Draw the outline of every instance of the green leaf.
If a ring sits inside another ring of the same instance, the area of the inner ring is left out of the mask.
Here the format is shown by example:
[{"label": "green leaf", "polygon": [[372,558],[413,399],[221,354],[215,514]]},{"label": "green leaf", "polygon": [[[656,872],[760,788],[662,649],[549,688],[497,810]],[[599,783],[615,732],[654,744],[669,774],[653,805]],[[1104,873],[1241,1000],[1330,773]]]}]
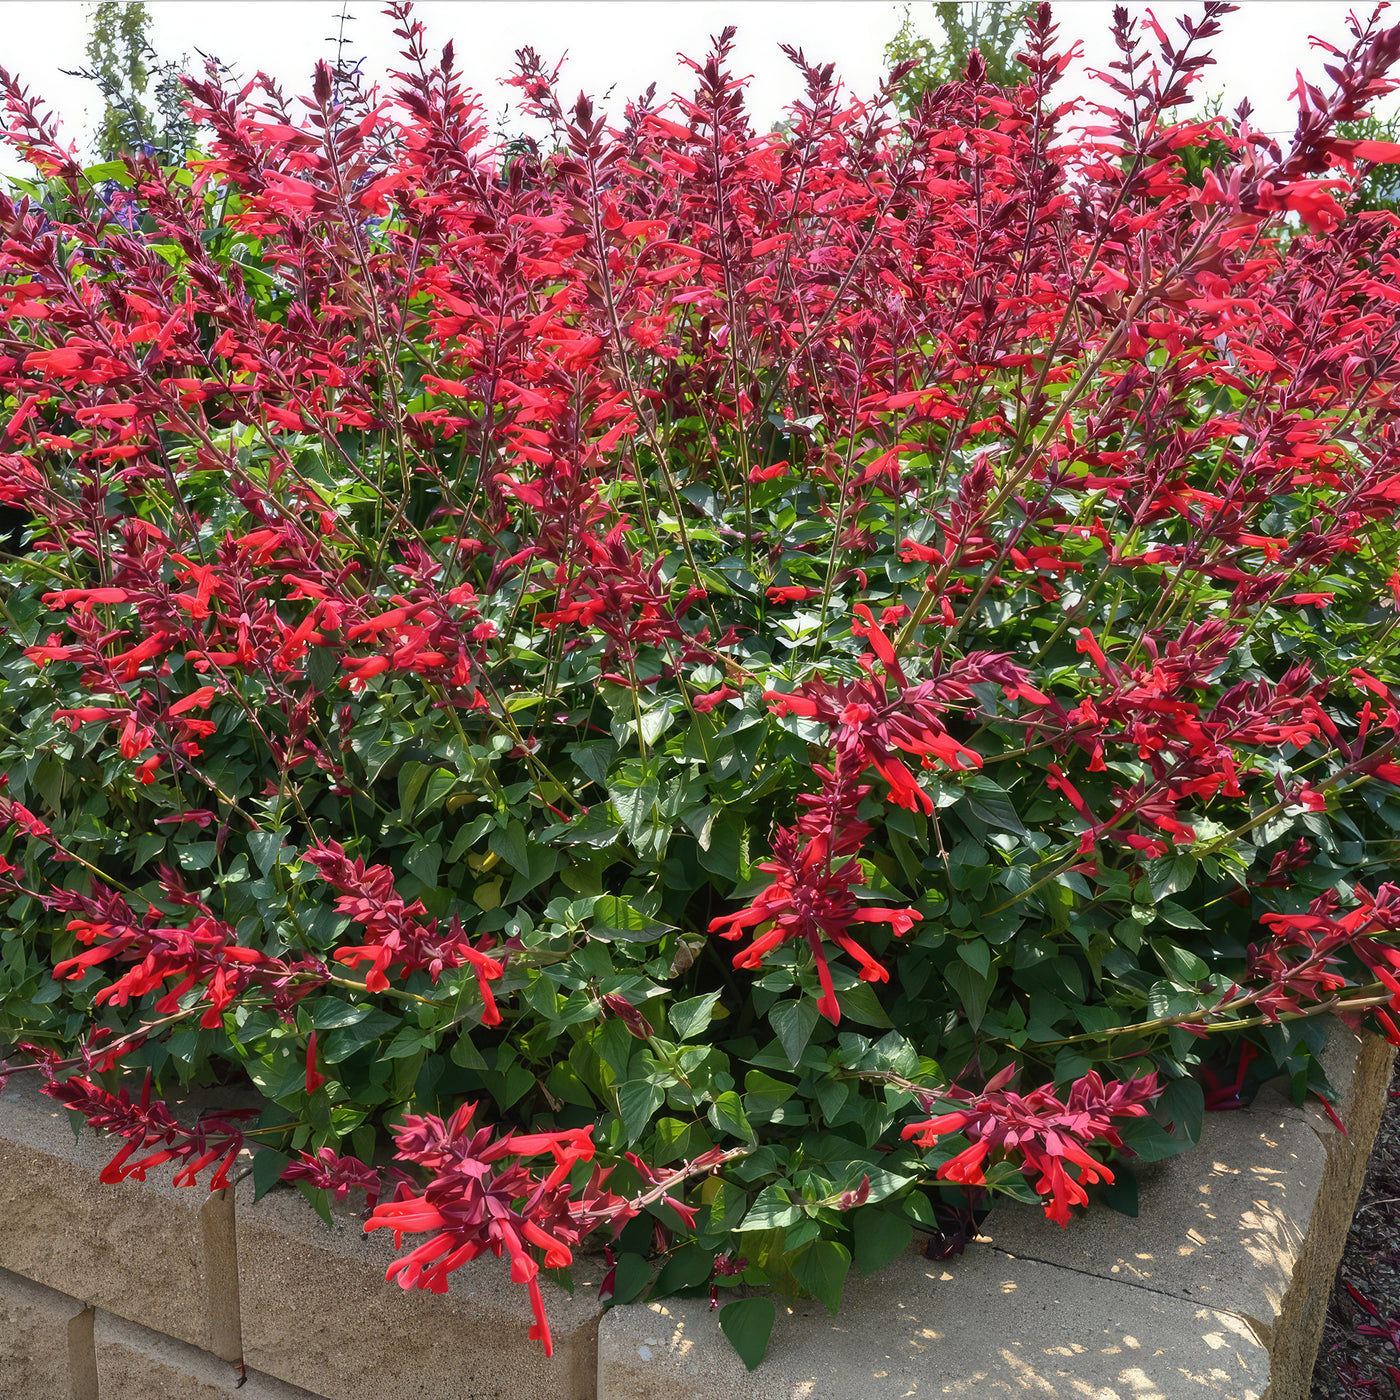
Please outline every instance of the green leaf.
[{"label": "green leaf", "polygon": [[881,1006],[873,986],[869,982],[859,981],[852,987],[837,993],[838,1002],[842,1015],[858,1023],[882,1029],[891,1028],[893,1024]]},{"label": "green leaf", "polygon": [[737,823],[712,828],[708,847],[702,846],[698,852],[699,863],[706,871],[731,885],[739,881],[741,873],[741,832]]},{"label": "green leaf", "polygon": [[856,1212],[852,1221],[855,1263],[862,1276],[869,1276],[903,1253],[912,1240],[913,1230],[908,1220],[889,1211],[864,1206]]},{"label": "green leaf", "polygon": [[982,975],[959,959],[949,964],[944,974],[946,982],[959,995],[973,1032],[979,1028],[985,1013],[992,983],[988,977]]},{"label": "green leaf", "polygon": [[772,1117],[776,1109],[792,1097],[796,1090],[795,1086],[776,1079],[760,1070],[751,1070],[746,1073],[744,1099],[747,1111],[755,1120],[766,1121]]},{"label": "green leaf", "polygon": [[1114,1169],[1114,1181],[1110,1184],[1105,1184],[1100,1187],[1101,1198],[1108,1207],[1119,1213],[1135,1219],[1139,1214],[1138,1185],[1137,1179],[1133,1172],[1120,1163]]},{"label": "green leaf", "polygon": [[609,783],[608,794],[630,840],[635,846],[650,827],[660,794],[660,785],[654,781],[647,781],[634,786],[615,785]]},{"label": "green leaf", "polygon": [[386,1060],[405,1058],[415,1055],[425,1042],[425,1033],[416,1027],[404,1026],[398,1032],[388,1046],[381,1049],[380,1056]]},{"label": "green leaf", "polygon": [[1175,981],[1188,986],[1203,982],[1209,975],[1209,969],[1201,958],[1164,938],[1152,939],[1150,946],[1165,971]]},{"label": "green leaf", "polygon": [[720,1310],[720,1326],[749,1371],[755,1370],[762,1361],[768,1345],[776,1315],[775,1305],[768,1298],[748,1298],[729,1303]]},{"label": "green leaf", "polygon": [[1173,928],[1193,930],[1203,930],[1208,927],[1184,907],[1169,899],[1160,901],[1156,906],[1157,919]]},{"label": "green leaf", "polygon": [[612,1300],[613,1304],[625,1304],[634,1300],[650,1283],[653,1277],[652,1265],[640,1254],[629,1252],[618,1256],[614,1272],[614,1286]]},{"label": "green leaf", "polygon": [[471,1039],[470,1034],[463,1031],[454,1044],[449,1057],[454,1065],[479,1073],[485,1073],[489,1068],[484,1058]]},{"label": "green leaf", "polygon": [[989,975],[991,963],[991,950],[983,939],[977,938],[957,944],[957,952],[959,957],[984,979]]},{"label": "green leaf", "polygon": [[529,871],[529,846],[525,829],[518,820],[511,819],[506,829],[493,831],[488,839],[488,848],[515,871],[525,872]]},{"label": "green leaf", "polygon": [[639,908],[634,900],[611,895],[603,895],[596,898],[592,909],[594,924],[590,931],[593,936],[603,938],[610,936],[627,941],[654,941],[672,929],[673,925],[649,917]]},{"label": "green leaf", "polygon": [[840,1308],[843,1281],[850,1267],[851,1257],[849,1251],[837,1241],[818,1239],[807,1247],[792,1261],[792,1274],[800,1285],[825,1305],[832,1316],[836,1316]]},{"label": "green leaf", "polygon": [[1172,1135],[1192,1146],[1199,1142],[1204,1120],[1204,1091],[1199,1082],[1188,1076],[1171,1081],[1153,1106],[1153,1114],[1160,1123],[1171,1124]]},{"label": "green leaf", "polygon": [[1187,889],[1194,879],[1198,864],[1197,859],[1189,855],[1173,855],[1150,861],[1146,866],[1148,882],[1154,899],[1163,900],[1170,895]]},{"label": "green leaf", "polygon": [[402,1025],[401,1019],[375,1008],[363,1018],[342,1028],[330,1032],[320,1046],[321,1057],[328,1064],[339,1063],[361,1047],[381,1038]]},{"label": "green leaf", "polygon": [[[205,842],[176,846],[176,860],[183,871],[192,872],[207,869],[215,861],[217,850],[216,842]],[[269,836],[280,844],[280,833],[250,833],[248,838],[250,845],[256,836]],[[262,873],[267,873],[270,865]]]},{"label": "green leaf", "polygon": [[1124,1144],[1140,1162],[1152,1162],[1167,1159],[1189,1149],[1191,1144],[1185,1140],[1176,1138],[1151,1116],[1133,1119],[1115,1126]]},{"label": "green leaf", "polygon": [[143,833],[137,839],[132,860],[132,869],[137,871],[164,848],[167,838],[164,833]]},{"label": "green leaf", "polygon": [[254,1187],[254,1202],[262,1198],[280,1179],[283,1172],[290,1164],[291,1158],[287,1155],[269,1148],[262,1148],[256,1152],[253,1163],[252,1176]]},{"label": "green leaf", "polygon": [[720,997],[720,992],[716,991],[675,1004],[668,1013],[668,1018],[679,1040],[683,1042],[691,1040],[709,1026],[712,1009]]},{"label": "green leaf", "polygon": [[646,1080],[631,1080],[618,1085],[617,1090],[620,1117],[627,1135],[627,1142],[630,1147],[645,1130],[655,1112],[660,1108],[665,1099],[664,1090],[654,1082]]},{"label": "green leaf", "polygon": [[447,853],[448,863],[455,863],[476,840],[494,824],[491,814],[481,814],[465,825],[456,833]]},{"label": "green leaf", "polygon": [[404,763],[397,773],[397,791],[401,814],[405,822],[410,820],[418,794],[426,783],[430,770],[427,766],[415,760],[411,760]]},{"label": "green leaf", "polygon": [[404,858],[404,864],[409,871],[429,886],[436,885],[442,857],[442,847],[434,842],[416,844]]},{"label": "green leaf", "polygon": [[404,815],[406,820],[413,816],[420,817],[441,805],[458,780],[457,774],[446,768],[439,767],[433,769],[422,789],[420,798],[412,814],[405,811]]},{"label": "green leaf", "polygon": [[819,1015],[814,1003],[806,999],[778,1002],[769,1010],[768,1019],[790,1063],[796,1068],[799,1064],[804,1050],[816,1025]]},{"label": "green leaf", "polygon": [[596,784],[604,787],[607,772],[618,751],[616,744],[607,739],[568,745],[565,752],[572,756],[578,768]]},{"label": "green leaf", "polygon": [[769,1185],[762,1190],[748,1211],[738,1229],[742,1232],[775,1229],[795,1224],[802,1216],[801,1210],[790,1202],[787,1192],[781,1186]]},{"label": "green leaf", "polygon": [[272,831],[259,831],[249,832],[246,838],[248,848],[263,875],[267,875],[277,865],[287,829],[283,828]]},{"label": "green leaf", "polygon": [[307,1004],[313,1027],[317,1031],[339,1029],[357,1024],[371,1014],[373,1008],[365,1004],[353,1004],[334,996],[322,996]]},{"label": "green leaf", "polygon": [[716,1129],[750,1141],[755,1137],[745,1114],[739,1094],[731,1090],[719,1094],[711,1104],[708,1113],[710,1121]]},{"label": "green leaf", "polygon": [[676,1250],[666,1262],[657,1278],[653,1298],[660,1298],[687,1288],[693,1288],[705,1283],[713,1272],[714,1253],[690,1242]]},{"label": "green leaf", "polygon": [[1030,833],[1026,829],[1009,797],[1001,787],[990,779],[976,775],[963,780],[966,807],[973,815],[991,827],[1009,831],[1021,837],[1029,837]]},{"label": "green leaf", "polygon": [[328,1228],[334,1228],[329,1207],[329,1200],[327,1191],[313,1187],[307,1181],[299,1180],[295,1184]]}]

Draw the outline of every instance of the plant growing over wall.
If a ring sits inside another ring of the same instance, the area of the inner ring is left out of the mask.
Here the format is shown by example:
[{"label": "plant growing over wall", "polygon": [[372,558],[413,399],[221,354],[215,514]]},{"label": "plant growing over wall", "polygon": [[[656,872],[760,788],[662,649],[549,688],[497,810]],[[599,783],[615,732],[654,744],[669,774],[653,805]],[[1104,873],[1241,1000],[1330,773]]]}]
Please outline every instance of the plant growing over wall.
[{"label": "plant growing over wall", "polygon": [[[1057,91],[1067,57],[1045,5],[1028,19],[1021,86],[992,87],[978,64],[897,120],[900,71],[868,102],[843,96],[831,69],[789,50],[806,86],[787,133],[753,132],[724,31],[671,105],[640,99],[616,118],[556,98],[556,76],[526,49],[511,82],[561,144],[497,162],[481,105],[405,5],[394,10],[405,62],[382,101],[318,68],[304,119],[268,84],[188,83],[203,155],[177,170],[141,153],[86,171],[7,74],[8,135],[37,175],[0,202],[0,501],[20,519],[4,572],[0,761],[0,1033],[56,1099],[123,1140],[110,1180],[175,1161],[180,1183],[226,1184],[246,1146],[258,1192],[291,1180],[321,1208],[358,1190],[404,1251],[391,1276],[433,1290],[482,1251],[508,1256],[548,1348],[542,1270],[562,1276],[589,1235],[613,1249],[612,1298],[710,1289],[745,1360],[761,1357],[774,1308],[732,1289],[803,1289],[836,1310],[848,1269],[876,1270],[922,1230],[951,1252],[989,1192],[1036,1200],[1062,1225],[1095,1194],[1126,1205],[1132,1164],[1189,1148],[1203,1115],[1279,1071],[1303,1094],[1329,1091],[1315,1059],[1328,1009],[1396,1031],[1397,633],[1396,219],[1347,212],[1351,186],[1400,147],[1335,134],[1389,87],[1400,31],[1362,23],[1322,90],[1306,85],[1289,147],[1227,120],[1174,121],[1229,6],[1212,3],[1176,37],[1115,14],[1118,58],[1087,133]],[[255,1104],[191,1122],[164,1101],[213,1084],[252,1090]],[[1190,156],[1214,142],[1225,155],[1188,181]]]}]

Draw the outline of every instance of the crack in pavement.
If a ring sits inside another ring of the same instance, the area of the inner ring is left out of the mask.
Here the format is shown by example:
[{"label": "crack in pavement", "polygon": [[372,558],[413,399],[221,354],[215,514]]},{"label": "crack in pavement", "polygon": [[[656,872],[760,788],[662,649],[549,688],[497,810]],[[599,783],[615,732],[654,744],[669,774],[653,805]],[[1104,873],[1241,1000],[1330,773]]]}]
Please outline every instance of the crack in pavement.
[{"label": "crack in pavement", "polygon": [[1187,1296],[1126,1277],[1107,1276],[1067,1263],[1042,1259],[1026,1254],[1016,1254],[993,1243],[984,1243],[984,1247],[1011,1259],[1040,1263],[1046,1266],[1071,1272],[1090,1278],[1152,1293],[1159,1296],[1206,1308],[1215,1313],[1236,1318],[1246,1323],[1258,1336],[1263,1329],[1261,1324],[1251,1316],[1235,1310],[1210,1304],[1201,1299]]}]

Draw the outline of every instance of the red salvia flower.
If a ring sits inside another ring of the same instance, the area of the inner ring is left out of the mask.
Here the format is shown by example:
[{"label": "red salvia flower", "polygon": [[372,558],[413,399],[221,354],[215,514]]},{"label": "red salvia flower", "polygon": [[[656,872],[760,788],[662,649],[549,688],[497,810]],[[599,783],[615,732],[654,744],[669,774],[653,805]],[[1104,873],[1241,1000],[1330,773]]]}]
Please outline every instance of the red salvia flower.
[{"label": "red salvia flower", "polygon": [[335,960],[353,966],[369,961],[364,985],[371,991],[381,991],[390,986],[386,971],[397,963],[407,972],[423,969],[435,983],[445,969],[470,965],[483,1000],[483,1025],[497,1025],[502,1020],[489,984],[504,974],[504,964],[467,940],[458,918],[454,917],[444,934],[439,932],[439,920],[428,918],[420,900],[407,905],[394,889],[393,874],[386,865],[366,866],[363,858],[351,862],[338,842],[331,841],[308,848],[303,857],[341,894],[335,907],[362,925],[370,935],[369,943],[337,950]]},{"label": "red salvia flower", "polygon": [[[527,1285],[535,1320],[529,1332],[552,1355],[552,1343],[538,1279],[540,1254],[547,1268],[567,1268],[578,1240],[599,1222],[601,1178],[594,1178],[591,1197],[576,1203],[568,1178],[576,1164],[590,1162],[594,1152],[590,1128],[530,1134],[507,1132],[496,1138],[489,1126],[468,1132],[476,1107],[466,1103],[445,1123],[435,1116],[406,1115],[395,1133],[399,1156],[426,1169],[433,1177],[420,1196],[404,1190],[396,1200],[378,1204],[364,1229],[391,1228],[398,1249],[404,1234],[428,1234],[432,1237],[390,1266],[386,1277],[406,1289],[416,1287],[444,1293],[450,1272],[484,1252],[510,1257],[512,1281]],[[551,1169],[541,1175],[531,1162],[538,1157],[551,1160]]]},{"label": "red salvia flower", "polygon": [[[229,1174],[245,1141],[242,1130],[236,1126],[238,1119],[258,1116],[256,1110],[238,1111],[202,1118],[192,1130],[183,1128],[162,1103],[151,1101],[151,1079],[148,1071],[139,1100],[133,1103],[124,1086],[115,1095],[80,1075],[44,1084],[43,1091],[72,1111],[82,1114],[92,1128],[126,1138],[126,1144],[100,1173],[102,1182],[114,1183],[130,1178],[143,1182],[149,1169],[171,1160],[182,1164],[173,1181],[176,1186],[195,1185],[201,1171],[218,1162],[209,1190],[227,1189]],[[157,1149],[133,1160],[135,1154],[153,1146]]]},{"label": "red salvia flower", "polygon": [[[1112,1170],[1088,1151],[1092,1145],[1121,1146],[1114,1119],[1146,1115],[1148,1102],[1160,1093],[1155,1074],[1106,1086],[1095,1071],[1074,1082],[1066,1100],[1059,1099],[1047,1085],[1024,1096],[1004,1088],[1015,1072],[1014,1064],[1003,1070],[978,1094],[952,1088],[944,1094],[966,1105],[904,1128],[901,1135],[928,1150],[943,1136],[960,1132],[972,1139],[971,1145],[938,1167],[936,1176],[963,1185],[979,1185],[985,1182],[984,1164],[992,1153],[1021,1164],[1038,1193],[1048,1197],[1044,1213],[1063,1227],[1068,1225],[1070,1206],[1087,1204],[1086,1184],[1115,1181]],[[1078,1177],[1066,1170],[1066,1163],[1078,1169]]]}]

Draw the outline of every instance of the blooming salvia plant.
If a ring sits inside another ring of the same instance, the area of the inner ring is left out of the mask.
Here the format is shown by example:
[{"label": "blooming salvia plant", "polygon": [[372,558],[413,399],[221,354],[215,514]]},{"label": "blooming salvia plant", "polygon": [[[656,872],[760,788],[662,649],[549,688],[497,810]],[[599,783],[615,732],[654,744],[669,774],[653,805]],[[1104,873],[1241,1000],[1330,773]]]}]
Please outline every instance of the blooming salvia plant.
[{"label": "blooming salvia plant", "polygon": [[[781,132],[753,129],[725,30],[668,103],[650,92],[613,113],[558,98],[558,72],[524,49],[510,81],[536,137],[499,147],[448,46],[435,57],[407,4],[392,9],[405,59],[382,93],[345,89],[324,65],[296,105],[263,78],[231,91],[217,72],[186,83],[200,152],[179,170],[142,155],[86,170],[15,78],[1,74],[9,140],[36,172],[0,200],[0,575],[0,1038],[57,1099],[123,1141],[111,1177],[176,1161],[182,1182],[224,1186],[246,1150],[257,1192],[293,1181],[324,1211],[356,1190],[403,1250],[390,1277],[433,1290],[482,1252],[508,1259],[547,1349],[546,1286],[589,1247],[612,1257],[605,1295],[805,1289],[835,1310],[851,1263],[870,1273],[925,1231],[948,1253],[993,1191],[1039,1201],[1060,1225],[1099,1194],[1121,1204],[1132,1166],[1191,1146],[1203,1112],[1282,1072],[1299,1095],[1330,1092],[1316,1059],[1329,1009],[1400,1038],[1398,837],[1400,223],[1349,209],[1352,186],[1400,147],[1336,134],[1390,88],[1400,30],[1358,20],[1283,145],[1238,114],[1197,120],[1188,106],[1229,6],[1211,2],[1175,31],[1113,11],[1114,58],[1091,104],[1061,94],[1073,49],[1042,5],[1027,23],[1019,88],[991,87],[978,60],[900,117],[900,71],[866,101],[795,49],[804,91]],[[720,1321],[752,1365],[774,1314],[761,1296],[727,1304]],[[239,1112],[183,1118],[184,1089],[236,1089]]]}]

